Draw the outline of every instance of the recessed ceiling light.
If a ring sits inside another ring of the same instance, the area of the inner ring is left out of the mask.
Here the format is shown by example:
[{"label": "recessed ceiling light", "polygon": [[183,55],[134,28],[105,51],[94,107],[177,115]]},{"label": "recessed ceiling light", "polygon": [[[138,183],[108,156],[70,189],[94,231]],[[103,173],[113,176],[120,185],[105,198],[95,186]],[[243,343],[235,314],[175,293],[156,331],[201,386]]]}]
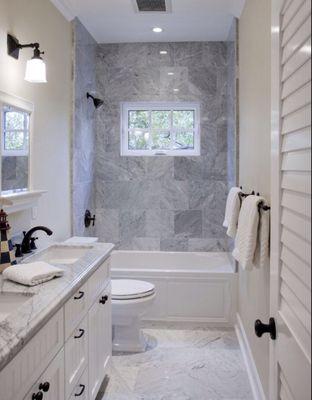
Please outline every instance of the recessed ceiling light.
[{"label": "recessed ceiling light", "polygon": [[160,50],[160,55],[166,55],[169,53],[167,51],[163,50],[161,52]]},{"label": "recessed ceiling light", "polygon": [[173,76],[174,74],[174,72],[168,72],[169,77],[170,76]]},{"label": "recessed ceiling light", "polygon": [[152,29],[154,33],[159,33],[163,32],[163,29],[159,27],[155,27]]},{"label": "recessed ceiling light", "polygon": [[180,89],[176,88],[172,90],[175,92],[179,92],[179,90]]}]

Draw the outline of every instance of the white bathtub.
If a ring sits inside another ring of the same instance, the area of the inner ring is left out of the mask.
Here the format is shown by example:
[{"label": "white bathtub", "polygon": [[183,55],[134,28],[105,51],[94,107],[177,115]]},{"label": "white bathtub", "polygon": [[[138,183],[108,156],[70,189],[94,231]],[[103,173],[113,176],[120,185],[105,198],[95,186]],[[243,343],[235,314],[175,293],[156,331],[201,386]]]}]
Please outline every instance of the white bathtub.
[{"label": "white bathtub", "polygon": [[151,321],[203,323],[215,326],[233,326],[237,304],[237,277],[235,273],[228,253],[216,253],[212,252],[202,253],[162,252],[138,251],[116,251],[112,253],[111,264],[113,278],[128,278],[145,280],[155,284],[157,292],[157,299],[145,319]]}]

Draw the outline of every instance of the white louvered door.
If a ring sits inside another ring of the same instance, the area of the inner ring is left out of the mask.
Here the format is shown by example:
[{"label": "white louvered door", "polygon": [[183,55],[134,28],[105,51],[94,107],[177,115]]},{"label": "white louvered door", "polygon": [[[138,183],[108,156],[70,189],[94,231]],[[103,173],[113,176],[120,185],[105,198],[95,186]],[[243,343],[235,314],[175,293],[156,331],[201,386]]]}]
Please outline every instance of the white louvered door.
[{"label": "white louvered door", "polygon": [[277,330],[277,339],[270,344],[270,400],[311,400],[311,223],[311,0],[272,0],[272,220],[271,293],[271,314],[275,319]]}]

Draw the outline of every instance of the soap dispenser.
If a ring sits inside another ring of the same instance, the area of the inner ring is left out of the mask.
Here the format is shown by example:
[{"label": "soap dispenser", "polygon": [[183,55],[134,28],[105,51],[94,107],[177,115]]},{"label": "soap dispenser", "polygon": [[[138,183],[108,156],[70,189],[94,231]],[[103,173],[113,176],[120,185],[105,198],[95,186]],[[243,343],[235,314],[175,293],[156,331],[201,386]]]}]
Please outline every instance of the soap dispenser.
[{"label": "soap dispenser", "polygon": [[10,231],[10,226],[7,220],[7,214],[1,208],[0,215],[0,233],[1,237],[0,248],[0,273],[9,266],[17,264],[15,257],[12,243],[9,231]]}]

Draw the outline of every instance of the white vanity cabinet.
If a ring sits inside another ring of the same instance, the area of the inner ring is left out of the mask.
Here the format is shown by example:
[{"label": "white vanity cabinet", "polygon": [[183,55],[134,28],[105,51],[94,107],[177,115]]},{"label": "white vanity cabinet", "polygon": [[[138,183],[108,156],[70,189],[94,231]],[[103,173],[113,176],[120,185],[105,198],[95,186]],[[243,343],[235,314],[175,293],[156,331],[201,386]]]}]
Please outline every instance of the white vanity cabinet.
[{"label": "white vanity cabinet", "polygon": [[105,377],[111,356],[112,347],[111,300],[111,291],[109,267],[109,259],[106,259],[89,278],[39,331],[0,373],[0,400],[94,400]]},{"label": "white vanity cabinet", "polygon": [[101,384],[105,376],[105,372],[108,364],[111,352],[111,345],[112,341],[111,332],[111,313],[107,311],[111,307],[110,290],[110,285],[97,297],[95,302],[89,312],[89,328],[90,326],[89,335],[89,400],[94,400],[97,394]]},{"label": "white vanity cabinet", "polygon": [[38,380],[33,386],[29,392],[23,400],[65,400],[64,383],[64,350],[62,349],[50,364]]}]

